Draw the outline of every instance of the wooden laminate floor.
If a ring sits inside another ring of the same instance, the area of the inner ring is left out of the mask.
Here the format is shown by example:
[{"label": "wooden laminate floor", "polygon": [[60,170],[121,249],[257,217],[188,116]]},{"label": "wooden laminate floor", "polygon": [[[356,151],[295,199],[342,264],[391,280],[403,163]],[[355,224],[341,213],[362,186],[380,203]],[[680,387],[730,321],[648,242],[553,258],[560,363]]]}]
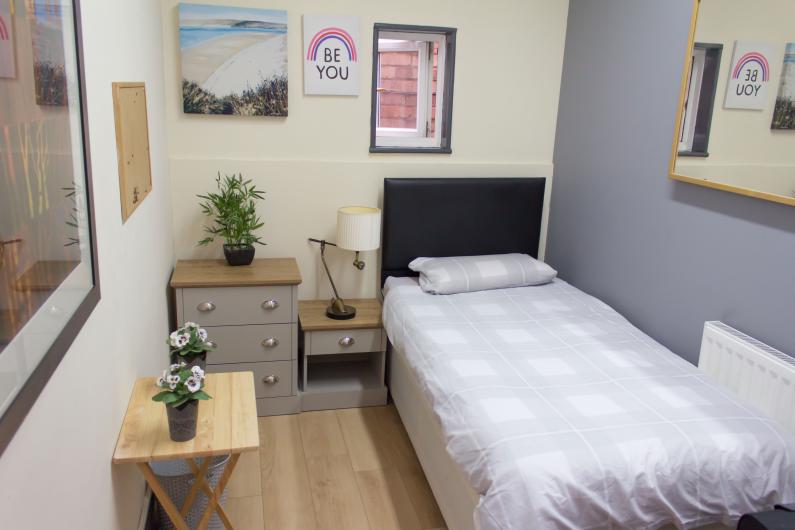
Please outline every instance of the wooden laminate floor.
[{"label": "wooden laminate floor", "polygon": [[227,512],[238,530],[427,530],[444,528],[445,524],[395,408],[390,406],[300,413],[302,414],[259,418],[261,451],[243,454],[228,486]]}]

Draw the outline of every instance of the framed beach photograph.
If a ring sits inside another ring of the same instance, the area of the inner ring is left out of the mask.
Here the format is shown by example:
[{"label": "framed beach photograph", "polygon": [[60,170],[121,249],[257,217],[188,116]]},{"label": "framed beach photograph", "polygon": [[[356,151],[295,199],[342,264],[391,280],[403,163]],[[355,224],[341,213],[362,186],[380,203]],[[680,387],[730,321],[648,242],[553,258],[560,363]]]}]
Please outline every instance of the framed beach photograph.
[{"label": "framed beach photograph", "polygon": [[782,73],[771,125],[771,129],[776,130],[795,130],[795,43],[787,43],[784,55]]},{"label": "framed beach photograph", "polygon": [[65,50],[63,45],[64,37],[64,16],[66,8],[55,2],[39,1],[34,1],[29,4],[28,13],[32,43],[36,104],[44,106],[67,106],[67,86]]},{"label": "framed beach photograph", "polygon": [[179,29],[182,76],[183,111],[188,114],[212,114],[254,116],[288,116],[287,38],[287,11],[194,4],[179,4]]}]

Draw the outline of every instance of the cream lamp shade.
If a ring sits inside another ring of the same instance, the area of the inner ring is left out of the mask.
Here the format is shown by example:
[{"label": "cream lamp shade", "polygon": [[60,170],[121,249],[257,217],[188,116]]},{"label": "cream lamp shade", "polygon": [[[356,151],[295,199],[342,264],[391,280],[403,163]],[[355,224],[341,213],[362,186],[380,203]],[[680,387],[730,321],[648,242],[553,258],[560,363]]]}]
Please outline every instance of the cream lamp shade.
[{"label": "cream lamp shade", "polygon": [[378,249],[380,245],[381,221],[381,210],[375,207],[355,206],[347,206],[339,209],[337,213],[337,247],[353,251],[366,251]]}]

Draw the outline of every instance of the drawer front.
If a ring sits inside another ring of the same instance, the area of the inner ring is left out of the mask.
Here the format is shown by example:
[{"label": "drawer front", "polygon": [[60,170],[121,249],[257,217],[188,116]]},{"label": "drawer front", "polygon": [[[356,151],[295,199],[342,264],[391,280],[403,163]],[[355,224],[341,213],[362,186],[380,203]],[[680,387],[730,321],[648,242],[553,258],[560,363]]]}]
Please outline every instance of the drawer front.
[{"label": "drawer front", "polygon": [[381,351],[381,337],[382,329],[373,329],[346,330],[334,331],[316,331],[307,333],[309,340],[308,355],[326,355],[346,353],[360,353]]},{"label": "drawer front", "polygon": [[291,324],[270,324],[268,325],[224,326],[208,328],[209,339],[216,344],[216,350],[208,354],[207,360],[208,364],[214,364],[287,360],[291,360],[292,344],[292,334]]},{"label": "drawer front", "polygon": [[292,286],[264,286],[259,287],[195,288],[183,289],[183,312],[185,321],[194,321],[203,326],[213,326],[280,323],[290,323],[292,319]]},{"label": "drawer front", "polygon": [[206,365],[210,373],[249,371],[254,372],[255,398],[263,398],[287,396],[292,395],[292,361],[274,361],[272,362]]}]

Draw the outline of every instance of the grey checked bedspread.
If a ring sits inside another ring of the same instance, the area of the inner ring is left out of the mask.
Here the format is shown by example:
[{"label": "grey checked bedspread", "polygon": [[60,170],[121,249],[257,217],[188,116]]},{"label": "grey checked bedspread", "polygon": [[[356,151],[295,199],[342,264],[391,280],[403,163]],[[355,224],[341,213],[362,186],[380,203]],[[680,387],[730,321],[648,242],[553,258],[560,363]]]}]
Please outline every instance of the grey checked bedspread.
[{"label": "grey checked bedspread", "polygon": [[481,496],[475,515],[476,526],[483,530],[657,528],[669,523],[685,529],[717,522],[734,525],[741,514],[771,508],[776,502],[795,502],[795,444],[774,421],[748,408],[709,380],[698,369],[655,342],[604,303],[559,280],[546,285],[440,296],[422,293],[415,279],[389,278],[385,290],[384,322],[390,341],[403,352],[445,433],[448,452]]}]

